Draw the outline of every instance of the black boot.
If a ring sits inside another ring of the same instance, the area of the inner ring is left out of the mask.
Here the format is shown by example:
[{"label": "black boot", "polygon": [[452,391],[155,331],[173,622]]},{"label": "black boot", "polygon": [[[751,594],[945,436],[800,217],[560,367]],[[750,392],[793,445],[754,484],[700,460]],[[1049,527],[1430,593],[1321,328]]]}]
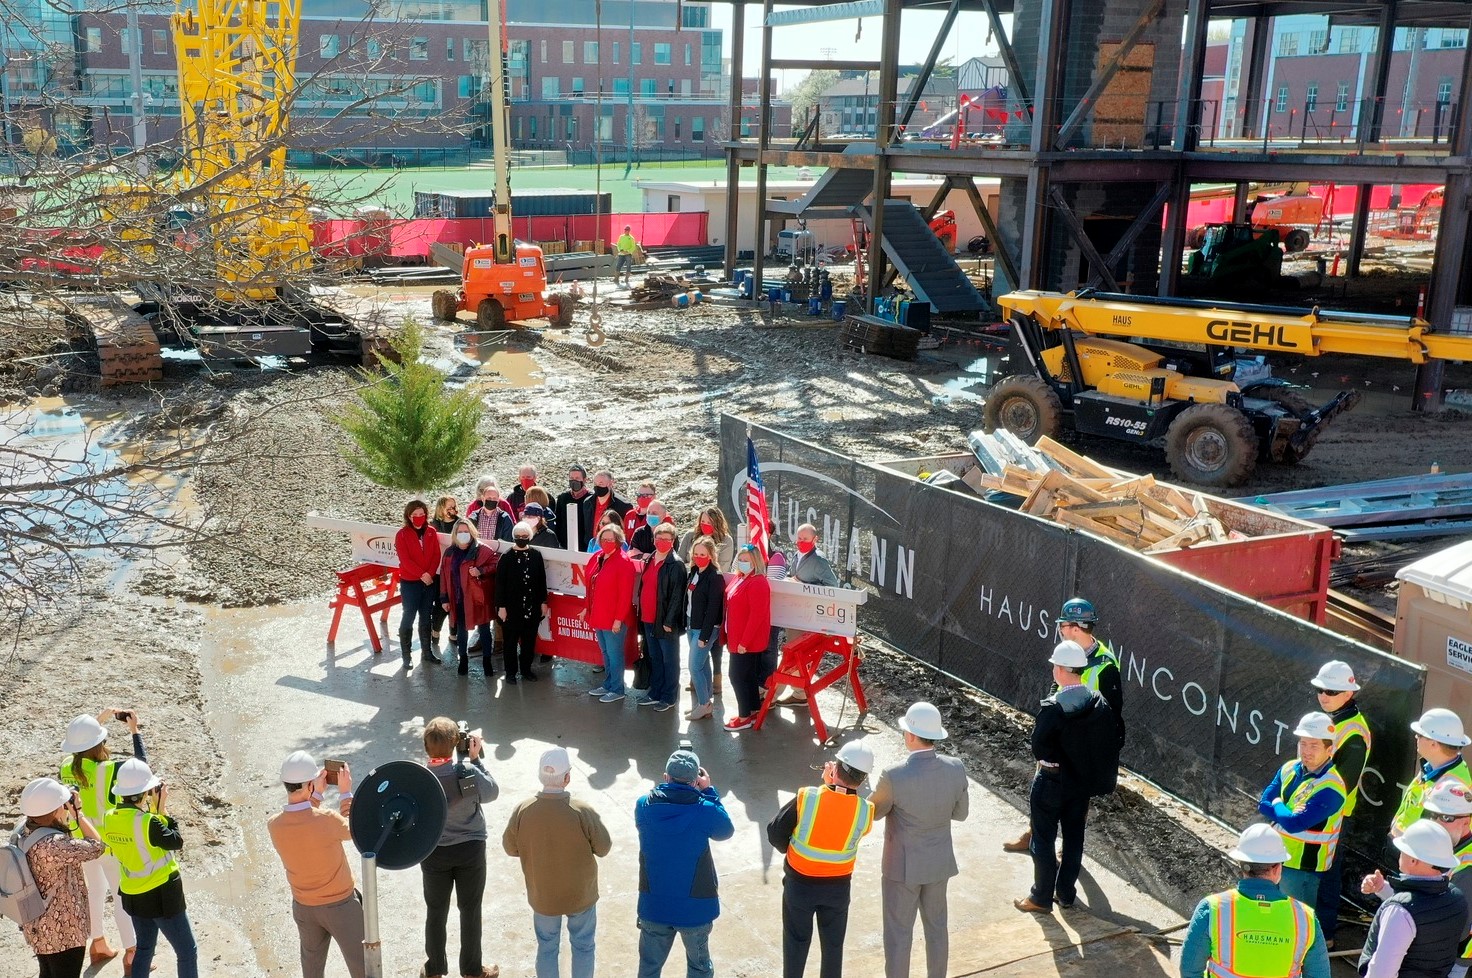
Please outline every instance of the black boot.
[{"label": "black boot", "polygon": [[406,674],[412,670],[413,666],[412,653],[411,655],[412,632],[408,630],[401,630],[399,633],[399,639],[404,670]]},{"label": "black boot", "polygon": [[420,631],[420,642],[422,655],[422,659],[438,664],[442,662],[441,658],[439,657],[430,631],[427,627]]}]

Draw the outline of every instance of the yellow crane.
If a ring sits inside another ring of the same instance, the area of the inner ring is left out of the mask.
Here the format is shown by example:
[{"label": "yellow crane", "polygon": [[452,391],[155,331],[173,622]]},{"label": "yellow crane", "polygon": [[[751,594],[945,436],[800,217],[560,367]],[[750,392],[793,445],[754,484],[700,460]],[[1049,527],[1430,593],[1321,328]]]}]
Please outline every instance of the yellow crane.
[{"label": "yellow crane", "polygon": [[988,430],[1004,427],[1031,443],[1043,435],[1056,437],[1066,425],[1083,433],[1163,447],[1173,472],[1183,480],[1210,486],[1234,486],[1247,480],[1260,459],[1294,464],[1306,456],[1326,424],[1358,402],[1358,392],[1345,391],[1317,409],[1283,380],[1269,378],[1239,387],[1235,380],[1237,349],[1312,357],[1327,354],[1362,355],[1421,364],[1430,359],[1472,360],[1472,338],[1435,333],[1423,319],[1392,319],[1366,314],[1114,294],[1085,290],[1070,293],[1018,291],[997,298],[1013,327],[1015,371],[993,386],[985,402],[984,423]]}]

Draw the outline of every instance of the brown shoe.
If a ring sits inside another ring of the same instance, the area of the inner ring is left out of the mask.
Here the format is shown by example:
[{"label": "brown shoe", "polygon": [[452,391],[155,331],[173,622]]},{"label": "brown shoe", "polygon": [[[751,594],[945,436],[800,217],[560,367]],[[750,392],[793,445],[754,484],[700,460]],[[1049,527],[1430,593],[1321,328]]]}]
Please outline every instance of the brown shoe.
[{"label": "brown shoe", "polygon": [[91,942],[89,949],[90,966],[97,967],[117,957],[119,952],[109,946],[105,938],[100,938]]},{"label": "brown shoe", "polygon": [[463,976],[463,978],[499,978],[500,973],[499,966],[495,964],[482,968],[479,974]]},{"label": "brown shoe", "polygon": [[1031,831],[1027,830],[1018,839],[1008,842],[1004,842],[1002,847],[1005,852],[1012,853],[1030,853]]},{"label": "brown shoe", "polygon": [[1029,913],[1040,914],[1052,914],[1051,908],[1044,907],[1032,901],[1029,896],[1013,902],[1014,907],[1020,911]]}]

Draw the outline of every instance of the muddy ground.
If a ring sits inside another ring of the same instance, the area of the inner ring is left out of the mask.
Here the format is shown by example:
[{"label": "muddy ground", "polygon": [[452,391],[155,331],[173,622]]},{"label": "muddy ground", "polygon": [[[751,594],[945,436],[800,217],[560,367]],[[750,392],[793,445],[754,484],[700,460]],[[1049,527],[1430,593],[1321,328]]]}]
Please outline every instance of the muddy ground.
[{"label": "muddy ground", "polygon": [[[404,495],[370,486],[344,460],[333,418],[360,380],[345,366],[205,377],[194,367],[171,364],[159,392],[86,392],[86,378],[47,375],[76,404],[100,413],[158,412],[160,401],[215,424],[192,482],[199,513],[208,514],[210,532],[174,564],[140,568],[128,582],[83,582],[80,603],[43,632],[29,628],[3,667],[8,694],[0,707],[0,816],[12,816],[19,787],[51,766],[22,759],[54,757],[69,717],[109,705],[164,703],[147,715],[150,752],[183,783],[175,798],[208,859],[228,860],[240,834],[214,779],[222,747],[203,720],[197,654],[198,606],[265,605],[325,594],[348,556],[341,537],[307,529],[305,513],[395,523]],[[431,338],[435,355],[485,365],[469,381],[486,395],[482,443],[456,485],[441,488],[466,498],[483,472],[510,486],[522,460],[536,463],[555,494],[572,462],[615,471],[624,495],[648,478],[683,525],[716,497],[718,417],[732,412],[867,460],[964,451],[966,433],[979,425],[981,387],[996,364],[962,338],[910,364],[842,349],[835,326],[794,318],[773,322],[759,312],[703,305],[690,311],[605,312],[606,346],[590,349],[579,334],[520,335],[493,346],[459,345],[443,326]],[[1462,413],[1413,414],[1405,410],[1415,371],[1408,365],[1328,358],[1281,368],[1326,398],[1342,385],[1367,392],[1361,409],[1338,420],[1300,467],[1263,467],[1241,495],[1424,472],[1435,462],[1459,467],[1472,422]],[[1138,784],[1096,809],[1089,848],[1113,869],[1184,914],[1199,895],[1227,884],[1228,869],[1216,853],[1224,834],[1145,787]],[[875,714],[891,720],[922,692],[953,716],[954,745],[983,783],[1022,806],[1031,769],[1026,746],[1027,718],[874,644],[865,665]],[[1109,464],[1168,477],[1163,456],[1103,441],[1079,441],[1075,447]],[[395,310],[427,318],[427,293],[401,289],[384,297]],[[40,394],[35,378],[7,375],[10,397]],[[1472,369],[1453,367],[1448,386],[1472,388]],[[0,959],[15,945],[0,937]]]}]

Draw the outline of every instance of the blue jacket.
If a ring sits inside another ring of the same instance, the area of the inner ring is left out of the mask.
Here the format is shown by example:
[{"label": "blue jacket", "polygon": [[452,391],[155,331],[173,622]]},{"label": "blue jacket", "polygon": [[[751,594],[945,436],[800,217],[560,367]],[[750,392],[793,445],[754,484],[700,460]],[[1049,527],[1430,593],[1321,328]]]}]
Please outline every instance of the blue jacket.
[{"label": "blue jacket", "polygon": [[635,819],[640,841],[640,868],[638,918],[675,927],[693,927],[707,925],[719,916],[717,877],[708,842],[730,839],[735,829],[714,788],[699,791],[692,785],[666,781],[636,801]]},{"label": "blue jacket", "polygon": [[[1210,927],[1210,906],[1204,898],[1196,907],[1184,940],[1180,958],[1180,978],[1204,978],[1210,955],[1211,938]],[[1314,939],[1303,962],[1302,978],[1329,978],[1330,968],[1322,929],[1316,927]],[[1256,878],[1243,878],[1235,888],[1246,897],[1268,902],[1284,899],[1284,895],[1278,887],[1267,880]]]}]

